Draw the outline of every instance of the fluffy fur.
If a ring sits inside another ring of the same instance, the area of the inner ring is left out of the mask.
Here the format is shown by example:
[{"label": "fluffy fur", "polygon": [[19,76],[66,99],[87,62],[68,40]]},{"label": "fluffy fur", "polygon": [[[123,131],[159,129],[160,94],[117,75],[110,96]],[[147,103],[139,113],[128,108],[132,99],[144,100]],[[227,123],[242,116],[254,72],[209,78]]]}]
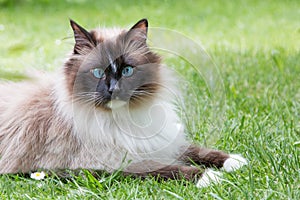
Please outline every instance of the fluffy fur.
[{"label": "fluffy fur", "polygon": [[[4,83],[0,85],[0,174],[21,172],[26,173],[40,169],[58,170],[63,169],[78,169],[82,168],[112,172],[122,167],[124,174],[144,177],[150,175],[166,178],[178,178],[183,177],[191,180],[202,175],[203,170],[189,165],[194,163],[209,167],[224,167],[227,171],[240,167],[247,163],[242,157],[232,162],[233,157],[220,151],[206,149],[191,145],[187,140],[181,123],[173,103],[174,95],[176,91],[170,72],[160,63],[161,57],[150,51],[146,43],[148,22],[144,18],[128,31],[119,29],[96,29],[88,32],[73,21],[70,22],[74,32],[75,42],[73,53],[66,62],[61,73],[47,76],[42,76],[30,82],[12,83]],[[89,72],[95,68],[105,66],[105,78],[95,79]],[[135,73],[132,77],[124,78],[118,72],[128,65],[134,66]]]}]

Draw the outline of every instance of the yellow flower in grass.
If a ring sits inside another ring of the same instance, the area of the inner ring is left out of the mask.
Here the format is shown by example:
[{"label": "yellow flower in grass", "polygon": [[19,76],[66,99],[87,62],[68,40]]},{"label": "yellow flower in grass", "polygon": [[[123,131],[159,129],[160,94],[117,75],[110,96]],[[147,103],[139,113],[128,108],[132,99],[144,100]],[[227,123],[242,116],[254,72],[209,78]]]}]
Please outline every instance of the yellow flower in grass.
[{"label": "yellow flower in grass", "polygon": [[43,171],[39,172],[31,173],[30,177],[33,179],[37,180],[41,180],[45,178],[45,173]]}]

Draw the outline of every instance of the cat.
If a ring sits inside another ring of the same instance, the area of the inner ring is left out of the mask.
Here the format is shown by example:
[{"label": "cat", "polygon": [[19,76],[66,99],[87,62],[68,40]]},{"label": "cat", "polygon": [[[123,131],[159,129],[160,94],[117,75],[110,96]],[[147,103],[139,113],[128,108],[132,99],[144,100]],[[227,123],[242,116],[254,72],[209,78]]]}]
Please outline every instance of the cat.
[{"label": "cat", "polygon": [[71,169],[69,170],[84,169],[105,171],[111,173],[117,170],[121,169],[124,175],[143,177],[152,176],[164,179],[177,179],[184,178],[191,181],[196,180],[198,187],[206,186],[212,181],[218,182],[221,172],[213,171],[211,167],[223,169],[228,172],[239,168],[247,164],[247,160],[238,154],[227,154],[221,151],[203,148],[194,145],[187,139],[185,131],[174,105],[174,94],[176,90],[176,80],[168,68],[162,64],[162,58],[147,46],[148,24],[147,19],[141,19],[129,30],[100,28],[88,31],[72,20],[70,24],[74,33],[75,44],[71,54],[65,63],[61,71],[53,75],[40,75],[33,80],[16,83],[4,82],[0,84],[0,174],[29,173],[40,169],[51,170]]}]

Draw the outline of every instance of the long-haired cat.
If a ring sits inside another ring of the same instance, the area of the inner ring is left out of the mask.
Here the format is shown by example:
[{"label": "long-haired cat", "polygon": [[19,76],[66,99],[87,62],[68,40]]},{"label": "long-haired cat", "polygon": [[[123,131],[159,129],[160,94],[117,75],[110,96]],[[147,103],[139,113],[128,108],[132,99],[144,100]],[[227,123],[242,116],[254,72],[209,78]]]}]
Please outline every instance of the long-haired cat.
[{"label": "long-haired cat", "polygon": [[146,43],[147,39],[148,23],[146,19],[141,19],[130,30],[112,29],[98,29],[87,31],[72,20],[70,22],[74,33],[75,45],[72,54],[66,62],[60,74],[54,75],[40,76],[34,80],[20,83],[1,83],[0,88],[0,174],[11,173],[26,173],[42,169],[48,170],[77,169],[103,170],[110,173],[121,168],[125,175],[129,175],[145,177],[149,175],[167,179],[174,179],[185,178],[191,180],[198,180],[197,186],[201,187],[218,178],[219,173],[196,166],[222,168],[226,171],[234,170],[246,164],[246,160],[242,156],[227,154],[219,151],[202,148],[191,144],[187,139],[174,105],[175,83],[173,76],[161,63],[161,58],[155,53],[150,50]]}]

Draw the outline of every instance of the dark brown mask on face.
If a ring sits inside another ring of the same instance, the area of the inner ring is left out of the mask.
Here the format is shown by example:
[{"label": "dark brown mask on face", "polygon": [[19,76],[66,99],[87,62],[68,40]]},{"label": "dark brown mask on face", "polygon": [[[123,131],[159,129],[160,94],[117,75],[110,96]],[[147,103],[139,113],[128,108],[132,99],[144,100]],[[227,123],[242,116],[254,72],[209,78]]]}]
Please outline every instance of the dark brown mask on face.
[{"label": "dark brown mask on face", "polygon": [[89,32],[71,20],[71,25],[74,31],[75,43],[73,54],[66,64],[64,70],[68,86],[68,90],[74,101],[93,105],[97,107],[109,110],[110,108],[109,104],[114,100],[128,103],[131,106],[138,106],[153,98],[161,86],[159,73],[160,69],[160,57],[151,51],[146,44],[147,37],[148,23],[146,19],[143,19],[138,22],[128,31],[122,31],[113,37],[106,38],[101,34],[101,30],[93,30]]}]

